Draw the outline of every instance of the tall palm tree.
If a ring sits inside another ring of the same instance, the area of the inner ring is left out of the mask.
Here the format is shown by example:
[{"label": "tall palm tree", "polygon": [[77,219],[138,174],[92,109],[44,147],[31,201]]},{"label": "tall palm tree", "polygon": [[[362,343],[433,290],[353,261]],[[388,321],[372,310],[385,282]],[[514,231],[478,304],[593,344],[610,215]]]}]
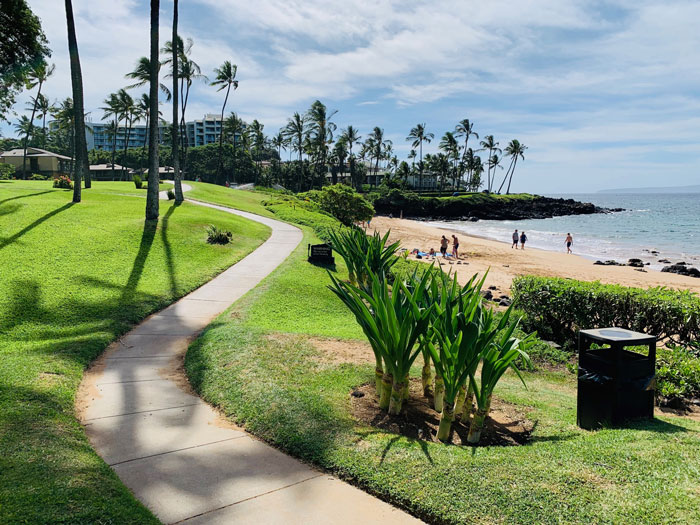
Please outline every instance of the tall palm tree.
[{"label": "tall palm tree", "polygon": [[56,123],[59,134],[67,138],[67,146],[71,159],[71,176],[72,173],[75,155],[74,134],[74,113],[73,102],[71,98],[66,98],[56,107],[54,107],[51,113]]},{"label": "tall palm tree", "polygon": [[37,94],[34,98],[30,120],[30,125],[25,136],[23,152],[23,176],[26,171],[26,159],[29,137],[32,131],[37,105],[43,85],[56,69],[54,64],[49,65],[43,60],[30,69],[27,74],[26,81],[26,89],[32,89],[38,86]]},{"label": "tall palm tree", "polygon": [[102,121],[112,117],[113,126],[112,127],[113,133],[111,133],[112,145],[112,180],[115,180],[115,167],[116,145],[117,138],[119,131],[119,125],[122,118],[121,107],[121,102],[118,95],[116,93],[112,93],[104,101],[105,106],[101,107],[103,114]]},{"label": "tall palm tree", "polygon": [[349,153],[348,157],[349,159],[351,184],[358,192],[361,188],[361,182],[356,181],[355,170],[355,161],[352,149],[354,144],[359,144],[361,137],[359,134],[358,130],[351,125],[348,125],[342,132],[340,138],[346,142]]},{"label": "tall palm tree", "polygon": [[67,23],[68,44],[69,50],[74,113],[75,150],[76,148],[74,179],[73,203],[81,202],[81,178],[86,177],[86,187],[90,188],[89,170],[85,130],[83,90],[82,77],[72,4],[72,0],[65,0],[65,7]]},{"label": "tall palm tree", "polygon": [[125,166],[128,153],[131,132],[136,114],[137,107],[133,99],[125,89],[121,89],[116,93],[117,97],[119,110],[125,121],[126,129],[124,152],[121,162],[122,166],[122,179],[124,178],[126,166]]},{"label": "tall palm tree", "polygon": [[[159,164],[158,135],[158,118],[151,118],[149,125],[149,158],[148,183],[145,216],[146,220],[157,220],[159,215]],[[149,93],[151,105],[150,113],[153,117],[158,114],[158,95],[159,83],[158,79],[160,66],[159,61],[159,0],[150,0],[150,60],[151,64]]]},{"label": "tall palm tree", "polygon": [[419,148],[419,186],[422,190],[423,174],[423,164],[422,145],[424,142],[429,144],[434,138],[434,134],[426,132],[425,123],[420,123],[410,130],[407,141],[412,141],[412,148]]},{"label": "tall palm tree", "polygon": [[55,107],[49,100],[47,97],[42,94],[37,97],[37,112],[42,121],[42,147],[46,148],[46,117],[54,111]]},{"label": "tall palm tree", "polygon": [[501,165],[502,159],[498,154],[494,153],[488,160],[488,168],[489,172],[493,169],[491,185],[492,183],[495,187],[495,180],[497,172],[496,169],[504,169]]},{"label": "tall palm tree", "polygon": [[219,87],[217,91],[221,91],[226,88],[226,94],[221,113],[222,129],[219,139],[219,156],[217,172],[217,181],[221,177],[223,146],[223,126],[224,114],[231,87],[236,90],[238,86],[238,79],[236,81],[237,65],[233,64],[228,60],[224,62],[220,68],[215,68],[214,71],[216,77],[209,85]]},{"label": "tall palm tree", "polygon": [[468,143],[470,136],[474,136],[477,139],[479,139],[479,134],[473,131],[474,123],[467,119],[463,119],[456,125],[454,133],[455,137],[459,138],[464,136],[465,140],[463,152],[463,156],[462,160],[465,161],[465,156],[467,152],[468,147]]},{"label": "tall palm tree", "polygon": [[311,145],[311,150],[314,156],[315,172],[316,175],[323,173],[326,166],[329,150],[329,145],[333,140],[333,134],[338,127],[330,120],[337,113],[337,109],[329,112],[324,104],[317,99],[307,112],[306,117],[308,124],[308,134]]},{"label": "tall palm tree", "polygon": [[375,158],[375,186],[377,186],[379,165],[380,160],[386,156],[387,151],[393,143],[389,140],[384,138],[384,130],[376,126],[369,138],[370,159]]},{"label": "tall palm tree", "polygon": [[256,183],[257,181],[257,177],[260,173],[260,164],[261,156],[264,152],[267,142],[266,138],[263,131],[264,125],[255,118],[248,127],[248,131],[252,148],[252,154],[256,169]]},{"label": "tall palm tree", "polygon": [[454,190],[456,187],[457,169],[457,165],[459,161],[459,146],[456,138],[454,132],[446,131],[439,144],[439,148],[444,152],[451,165],[453,188]]},{"label": "tall palm tree", "polygon": [[282,174],[281,165],[281,151],[283,148],[286,149],[287,141],[281,129],[277,133],[270,141],[270,145],[274,148],[276,148],[278,153],[277,166],[277,178],[279,183],[281,180],[281,172]]},{"label": "tall palm tree", "polygon": [[410,161],[411,159],[411,166],[414,167],[415,163],[415,158],[417,157],[417,153],[415,149],[411,149],[408,154],[407,157]]},{"label": "tall palm tree", "polygon": [[301,191],[303,172],[303,168],[302,155],[304,151],[304,145],[307,134],[307,125],[306,118],[297,112],[292,116],[288,121],[284,129],[284,133],[289,139],[292,147],[294,151],[298,152],[299,171],[297,191]]},{"label": "tall palm tree", "polygon": [[506,172],[506,176],[498,191],[499,194],[504,183],[507,177],[508,179],[508,184],[506,194],[509,194],[513,175],[519,157],[524,161],[524,152],[528,149],[525,145],[520,143],[517,139],[512,139],[504,151],[505,154],[511,157],[511,164]]},{"label": "tall palm tree", "polygon": [[[167,58],[171,65],[172,87],[172,105],[173,115],[171,129],[172,157],[175,197],[176,204],[184,201],[184,195],[182,189],[181,179],[182,179],[179,160],[179,125],[178,114],[179,110],[178,103],[178,47],[171,45],[170,56]],[[178,21],[179,11],[178,0],[174,0],[173,13],[172,36],[171,42],[176,42],[181,41],[178,35]],[[223,131],[223,121],[222,123],[222,133]]]},{"label": "tall palm tree", "polygon": [[[144,86],[149,83],[151,65],[150,67],[150,57],[143,56],[139,58],[133,70],[125,75],[125,78],[135,80],[136,82],[130,85],[126,86],[126,89],[131,89]],[[166,100],[170,101],[172,94],[169,88],[165,84],[161,83],[159,85],[160,90],[165,94]],[[160,67],[161,63],[157,66]]]},{"label": "tall palm tree", "polygon": [[491,173],[492,165],[490,160],[495,151],[501,154],[502,150],[498,147],[499,143],[495,141],[494,136],[492,135],[487,135],[480,143],[481,147],[482,145],[481,151],[488,151],[488,159],[489,159],[487,175],[487,188],[490,194],[492,190],[492,184]]}]

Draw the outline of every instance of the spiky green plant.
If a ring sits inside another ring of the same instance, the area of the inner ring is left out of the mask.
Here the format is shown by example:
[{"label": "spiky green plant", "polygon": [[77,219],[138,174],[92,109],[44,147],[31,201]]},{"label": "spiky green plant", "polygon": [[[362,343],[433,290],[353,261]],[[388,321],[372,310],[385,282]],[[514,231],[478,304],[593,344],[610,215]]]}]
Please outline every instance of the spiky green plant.
[{"label": "spiky green plant", "polygon": [[419,339],[425,335],[429,328],[433,307],[422,308],[422,297],[426,292],[432,277],[427,271],[419,280],[413,281],[408,285],[404,281],[395,282],[391,291],[384,276],[378,276],[370,269],[366,268],[367,274],[371,282],[371,294],[361,288],[339,280],[329,273],[332,283],[329,287],[353,313],[370,343],[375,354],[377,371],[383,363],[383,373],[380,394],[380,407],[388,410],[390,414],[399,414],[402,408],[407,384],[406,379],[413,363],[420,352]]},{"label": "spiky green plant", "polygon": [[480,381],[476,380],[475,374],[471,374],[470,378],[473,385],[477,409],[471,422],[467,441],[474,444],[479,442],[486,418],[490,410],[493,391],[504,373],[510,368],[514,370],[522,382],[526,386],[521,373],[515,364],[521,359],[526,366],[531,367],[531,361],[526,350],[533,345],[533,333],[521,340],[513,336],[519,324],[520,319],[511,320],[512,308],[510,306],[503,315],[500,322],[496,323],[492,312],[488,310],[484,316],[484,331],[494,333],[493,341],[483,349],[481,357],[482,363]]}]

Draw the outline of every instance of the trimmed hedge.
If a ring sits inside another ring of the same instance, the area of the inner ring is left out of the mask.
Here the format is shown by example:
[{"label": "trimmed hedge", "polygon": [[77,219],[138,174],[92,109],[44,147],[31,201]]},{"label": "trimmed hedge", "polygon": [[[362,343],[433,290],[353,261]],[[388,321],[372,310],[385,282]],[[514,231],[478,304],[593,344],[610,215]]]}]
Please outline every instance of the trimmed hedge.
[{"label": "trimmed hedge", "polygon": [[520,309],[525,312],[527,328],[538,332],[542,338],[550,339],[562,344],[575,342],[576,332],[581,329],[615,326],[655,335],[662,340],[669,340],[686,346],[700,339],[700,297],[688,291],[679,291],[662,288],[641,289],[568,279],[530,276],[515,278],[512,285],[513,297]]}]

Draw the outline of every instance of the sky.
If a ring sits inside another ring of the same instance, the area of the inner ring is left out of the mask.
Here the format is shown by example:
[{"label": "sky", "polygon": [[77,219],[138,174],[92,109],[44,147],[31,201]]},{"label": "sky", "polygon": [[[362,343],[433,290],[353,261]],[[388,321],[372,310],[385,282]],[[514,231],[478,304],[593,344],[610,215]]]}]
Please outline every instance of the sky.
[{"label": "sky", "polygon": [[[234,111],[247,121],[257,118],[273,136],[295,111],[304,112],[317,98],[337,113],[333,119],[340,129],[352,123],[365,138],[375,125],[384,129],[399,158],[405,158],[411,148],[405,137],[414,125],[423,122],[436,138],[423,152],[436,152],[440,136],[468,117],[481,137],[492,134],[503,149],[512,138],[529,147],[513,178],[513,190],[543,193],[585,193],[607,188],[686,185],[700,182],[700,1],[628,1],[562,0],[474,1],[356,0],[349,2],[313,0],[180,0],[180,35],[194,39],[192,57],[212,79],[214,69],[227,59],[238,65],[239,89],[230,97],[225,114]],[[83,73],[86,108],[93,120],[101,120],[103,99],[131,82],[124,78],[140,56],[149,55],[149,3],[145,0],[73,0]],[[27,0],[41,20],[52,49],[56,72],[43,91],[54,101],[71,95],[63,2],[55,0]],[[221,111],[224,95],[202,81],[194,84],[187,112],[188,120]],[[172,0],[161,0],[161,43],[171,37]],[[14,109],[21,115],[29,97],[23,93]],[[2,125],[3,136],[13,136],[13,127]],[[172,111],[164,101],[163,114]]]}]

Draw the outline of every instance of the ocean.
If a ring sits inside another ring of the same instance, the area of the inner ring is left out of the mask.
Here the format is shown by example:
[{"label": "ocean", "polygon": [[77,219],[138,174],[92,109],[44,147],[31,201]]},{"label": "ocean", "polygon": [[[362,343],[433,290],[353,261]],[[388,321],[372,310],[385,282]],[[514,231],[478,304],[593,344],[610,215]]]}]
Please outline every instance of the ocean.
[{"label": "ocean", "polygon": [[584,202],[591,202],[604,208],[623,208],[627,211],[605,214],[582,215],[515,221],[484,220],[476,222],[452,221],[428,222],[434,226],[445,227],[470,234],[510,243],[513,230],[525,231],[528,238],[528,246],[548,250],[565,252],[565,238],[568,231],[574,238],[574,253],[595,260],[615,260],[626,263],[629,258],[638,258],[650,263],[651,268],[660,269],[667,264],[658,261],[665,258],[673,263],[684,261],[690,265],[700,267],[700,193],[676,194],[619,194],[597,193],[590,194],[547,195],[551,197],[571,198]]}]

